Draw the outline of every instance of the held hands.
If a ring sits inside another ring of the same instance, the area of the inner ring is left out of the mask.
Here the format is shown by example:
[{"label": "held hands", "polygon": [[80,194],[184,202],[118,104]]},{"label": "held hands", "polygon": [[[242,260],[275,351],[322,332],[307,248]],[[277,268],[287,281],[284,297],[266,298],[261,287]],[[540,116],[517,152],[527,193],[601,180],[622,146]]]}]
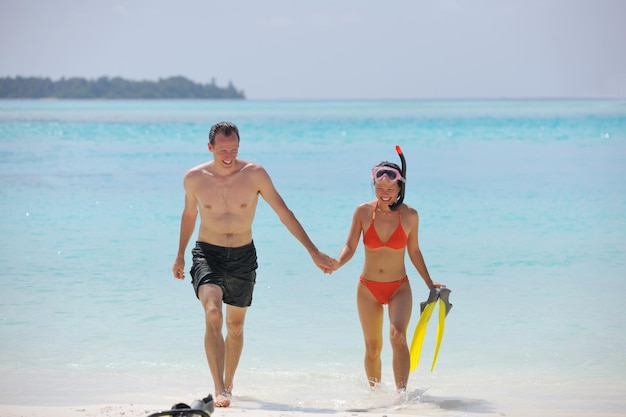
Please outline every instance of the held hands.
[{"label": "held hands", "polygon": [[332,258],[323,252],[318,251],[311,255],[315,264],[326,274],[330,274],[337,269],[338,264],[336,260]]}]

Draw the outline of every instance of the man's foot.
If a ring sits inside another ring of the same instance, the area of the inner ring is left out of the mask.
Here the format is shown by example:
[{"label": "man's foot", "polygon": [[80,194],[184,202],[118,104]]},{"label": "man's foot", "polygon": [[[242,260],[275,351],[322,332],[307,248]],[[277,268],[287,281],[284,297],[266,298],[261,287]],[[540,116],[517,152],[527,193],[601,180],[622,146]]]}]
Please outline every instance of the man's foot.
[{"label": "man's foot", "polygon": [[230,405],[232,395],[228,392],[224,392],[218,395],[217,395],[215,399],[214,400],[214,406],[217,407],[229,407]]}]

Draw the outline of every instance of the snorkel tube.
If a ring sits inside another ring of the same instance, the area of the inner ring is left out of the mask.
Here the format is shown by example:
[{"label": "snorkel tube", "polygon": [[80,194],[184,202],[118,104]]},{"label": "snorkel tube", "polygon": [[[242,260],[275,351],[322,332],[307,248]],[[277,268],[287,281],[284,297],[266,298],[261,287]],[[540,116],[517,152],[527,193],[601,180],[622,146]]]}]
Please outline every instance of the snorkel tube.
[{"label": "snorkel tube", "polygon": [[405,181],[400,181],[400,190],[397,197],[397,201],[388,207],[392,210],[396,210],[403,202],[405,193],[406,171],[406,161],[402,151],[399,145],[396,145],[396,151],[400,157],[401,163],[401,174]]}]

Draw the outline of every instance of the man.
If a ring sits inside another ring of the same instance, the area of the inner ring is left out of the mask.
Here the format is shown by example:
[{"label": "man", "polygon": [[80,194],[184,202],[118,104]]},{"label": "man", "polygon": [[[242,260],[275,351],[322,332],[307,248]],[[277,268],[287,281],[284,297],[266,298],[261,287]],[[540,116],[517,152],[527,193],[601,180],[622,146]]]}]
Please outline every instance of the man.
[{"label": "man", "polygon": [[[193,263],[190,272],[194,289],[205,310],[206,330],[204,341],[206,356],[215,387],[215,407],[229,407],[234,376],[243,347],[243,329],[246,310],[251,304],[257,266],[255,249],[251,229],[259,195],[270,205],[293,236],[306,248],[316,265],[326,273],[331,273],[333,269],[332,259],[316,248],[297,219],[278,193],[265,169],[257,163],[237,159],[240,140],[237,126],[226,121],[213,125],[209,133],[208,149],[213,155],[213,160],[191,169],[184,176],[185,204],[181,222],[178,253],[172,268],[174,277],[178,279],[184,279],[184,253],[195,228],[198,211],[201,219],[196,246],[192,249]],[[222,335],[222,303],[226,304],[226,340]]]}]

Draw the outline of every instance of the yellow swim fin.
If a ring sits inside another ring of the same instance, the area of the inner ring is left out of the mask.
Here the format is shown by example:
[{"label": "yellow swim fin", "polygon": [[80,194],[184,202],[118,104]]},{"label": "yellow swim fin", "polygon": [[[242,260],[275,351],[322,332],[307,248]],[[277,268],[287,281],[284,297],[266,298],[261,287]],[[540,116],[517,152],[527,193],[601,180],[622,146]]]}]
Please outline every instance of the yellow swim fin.
[{"label": "yellow swim fin", "polygon": [[439,320],[437,334],[436,346],[433,361],[431,367],[431,372],[433,371],[437,360],[439,350],[443,336],[445,324],[445,319],[452,306],[449,302],[449,295],[451,291],[447,288],[443,287],[439,289],[432,288],[429,295],[428,299],[420,304],[421,311],[421,315],[415,330],[412,342],[409,350],[410,356],[410,372],[412,372],[418,367],[421,352],[428,324],[436,305],[439,304]]},{"label": "yellow swim fin", "polygon": [[433,361],[431,367],[431,372],[433,371],[436,363],[441,342],[444,332],[444,325],[447,311],[446,306],[443,299],[439,298],[439,319],[436,340],[436,346],[434,354]]},{"label": "yellow swim fin", "polygon": [[424,309],[422,310],[420,318],[416,326],[410,349],[410,372],[413,372],[417,368],[427,328],[433,311],[436,304],[436,300],[425,305]]}]

